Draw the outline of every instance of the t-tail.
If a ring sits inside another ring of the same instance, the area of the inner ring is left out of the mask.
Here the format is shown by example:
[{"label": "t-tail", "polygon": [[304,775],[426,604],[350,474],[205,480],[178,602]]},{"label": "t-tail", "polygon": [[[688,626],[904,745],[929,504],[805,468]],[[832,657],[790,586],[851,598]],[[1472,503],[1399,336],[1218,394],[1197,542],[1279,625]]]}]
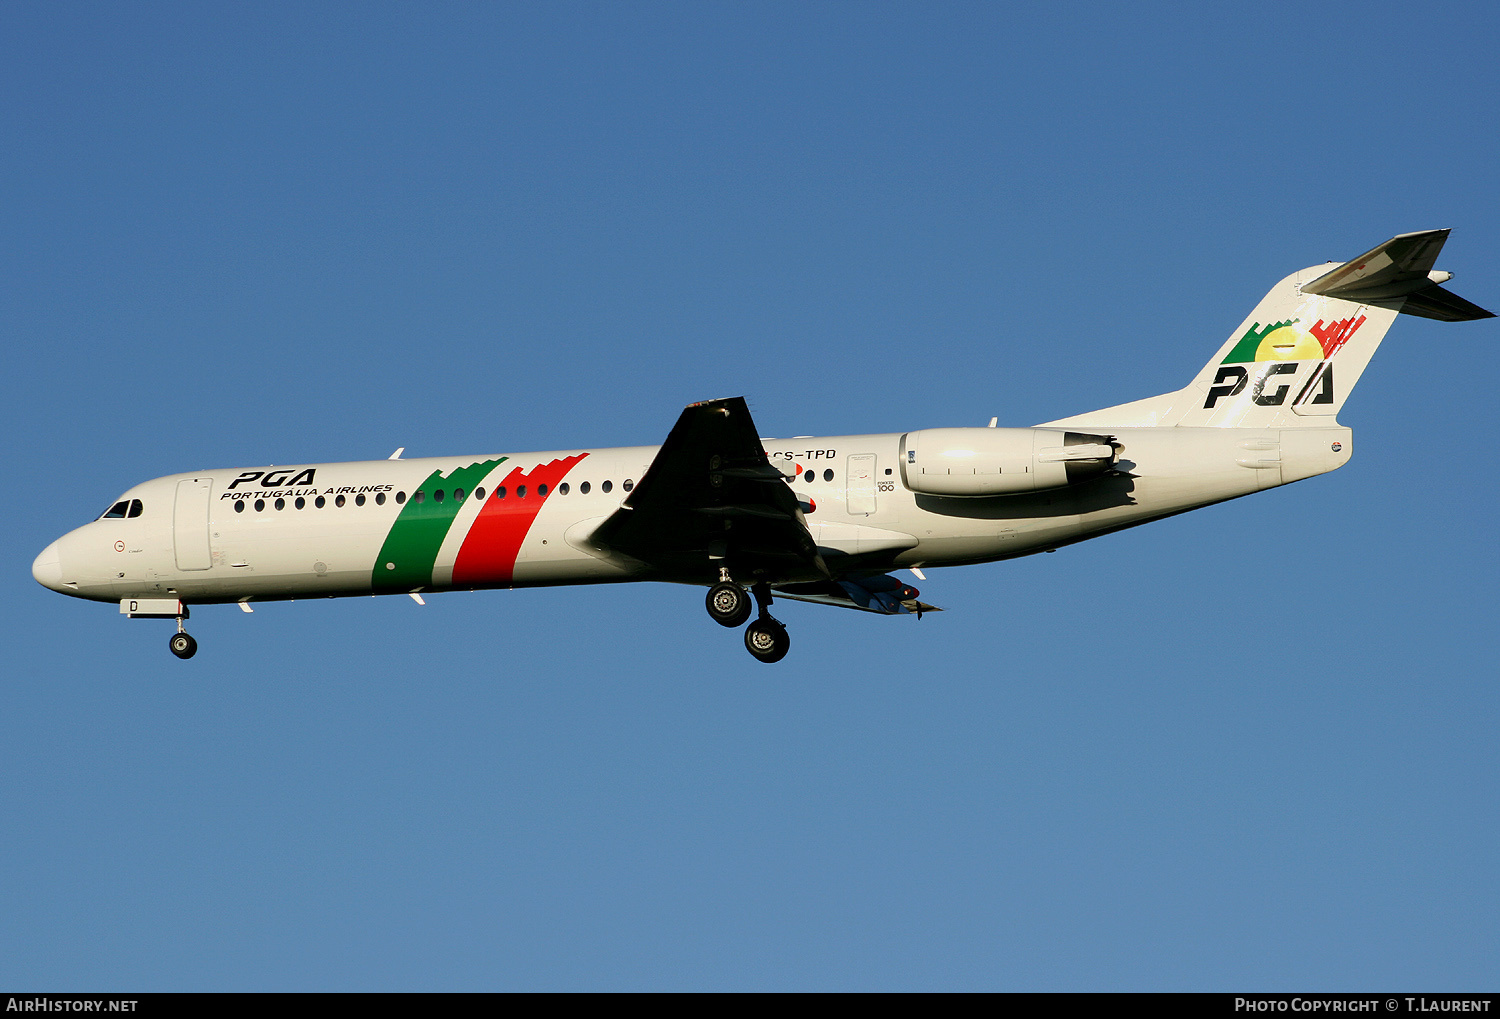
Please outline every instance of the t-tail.
[{"label": "t-tail", "polygon": [[1176,392],[1047,423],[1051,426],[1114,428],[1137,426],[1186,426],[1240,428],[1330,427],[1398,313],[1448,321],[1464,321],[1495,316],[1442,287],[1452,274],[1432,269],[1450,231],[1446,229],[1402,234],[1331,270],[1327,263],[1295,272],[1275,285],[1188,386]]}]

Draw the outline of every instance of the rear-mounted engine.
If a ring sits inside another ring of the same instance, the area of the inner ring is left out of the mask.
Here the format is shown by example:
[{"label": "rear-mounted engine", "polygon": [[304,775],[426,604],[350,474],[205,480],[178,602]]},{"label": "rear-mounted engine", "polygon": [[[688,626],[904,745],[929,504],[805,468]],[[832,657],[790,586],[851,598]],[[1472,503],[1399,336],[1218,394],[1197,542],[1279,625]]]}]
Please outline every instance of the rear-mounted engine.
[{"label": "rear-mounted engine", "polygon": [[945,496],[978,497],[1027,493],[1076,485],[1112,471],[1117,452],[1114,440],[1108,436],[1051,429],[989,428],[948,428],[913,431],[903,436],[900,456],[903,483],[917,493]]}]

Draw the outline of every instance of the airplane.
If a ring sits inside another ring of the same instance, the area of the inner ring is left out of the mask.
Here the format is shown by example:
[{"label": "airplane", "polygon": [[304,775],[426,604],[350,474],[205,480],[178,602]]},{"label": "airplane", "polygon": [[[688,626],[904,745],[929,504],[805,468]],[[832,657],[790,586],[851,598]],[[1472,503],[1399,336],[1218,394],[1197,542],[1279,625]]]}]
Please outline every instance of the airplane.
[{"label": "airplane", "polygon": [[776,597],[917,618],[936,609],[894,571],[905,570],[925,583],[924,569],[1000,561],[1045,551],[1329,472],[1350,460],[1353,434],[1336,416],[1399,312],[1449,322],[1495,317],[1442,287],[1452,274],[1432,269],[1449,229],[1401,234],[1350,261],[1304,268],[1279,281],[1185,388],[1027,428],[941,427],[886,434],[762,439],[742,397],[688,405],[661,445],[410,459],[399,449],[387,460],[208,470],[161,477],[128,489],[97,519],[63,535],[34,559],[33,577],[53,592],[117,604],[126,617],[176,619],[169,650],[180,659],[193,658],[198,644],[184,629],[190,606],[301,598],[393,594],[414,598],[443,591],[649,581],[705,586],[708,615],[727,628],[745,625],[744,646],[759,662],[779,662],[791,646],[785,626],[769,614]]}]

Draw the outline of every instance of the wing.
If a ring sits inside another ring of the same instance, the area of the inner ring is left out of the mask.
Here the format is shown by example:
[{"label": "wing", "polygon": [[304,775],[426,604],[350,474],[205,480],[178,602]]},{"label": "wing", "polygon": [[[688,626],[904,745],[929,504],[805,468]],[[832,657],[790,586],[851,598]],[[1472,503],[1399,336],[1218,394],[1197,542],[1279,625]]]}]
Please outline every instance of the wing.
[{"label": "wing", "polygon": [[830,576],[785,476],[770,463],[743,397],[696,403],[685,408],[652,463],[626,501],[591,534],[590,544],[612,555],[622,555],[648,564],[672,579],[696,583],[714,583],[725,567],[736,580],[762,579],[772,583],[825,579]]}]

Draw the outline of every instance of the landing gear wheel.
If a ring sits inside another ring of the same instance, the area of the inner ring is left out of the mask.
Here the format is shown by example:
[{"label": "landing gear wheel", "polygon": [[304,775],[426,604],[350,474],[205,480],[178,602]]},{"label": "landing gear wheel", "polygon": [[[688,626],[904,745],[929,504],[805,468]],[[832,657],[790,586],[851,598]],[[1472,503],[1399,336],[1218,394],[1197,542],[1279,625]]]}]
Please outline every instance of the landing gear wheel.
[{"label": "landing gear wheel", "polygon": [[172,635],[169,642],[169,647],[172,653],[177,657],[185,660],[193,657],[197,649],[197,644],[194,638],[184,632],[179,632]]},{"label": "landing gear wheel", "polygon": [[745,622],[751,614],[752,610],[751,600],[746,591],[737,584],[730,582],[721,582],[709,589],[706,599],[706,607],[711,617],[721,625],[731,628],[737,627]]},{"label": "landing gear wheel", "polygon": [[759,661],[769,663],[780,661],[789,651],[790,641],[785,627],[777,621],[767,616],[756,621],[746,628],[744,639],[747,650]]}]

